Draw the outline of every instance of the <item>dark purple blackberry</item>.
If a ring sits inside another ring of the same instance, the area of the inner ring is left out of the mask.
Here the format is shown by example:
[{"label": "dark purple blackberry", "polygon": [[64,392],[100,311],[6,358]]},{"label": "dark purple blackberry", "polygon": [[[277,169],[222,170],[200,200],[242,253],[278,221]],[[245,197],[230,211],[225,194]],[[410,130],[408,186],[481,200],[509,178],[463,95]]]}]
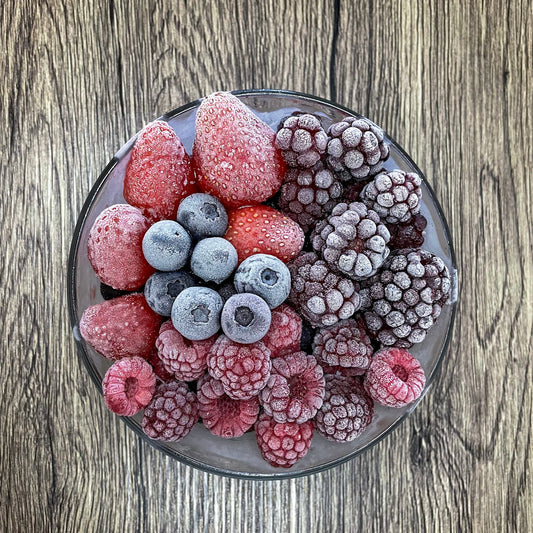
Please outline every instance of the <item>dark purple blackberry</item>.
[{"label": "dark purple blackberry", "polygon": [[322,162],[318,162],[314,167],[307,169],[290,168],[285,175],[284,182],[281,188],[279,200],[279,209],[299,224],[306,233],[320,220],[324,218],[333,208],[338,200],[343,195],[344,187],[335,174],[325,167]]},{"label": "dark purple blackberry", "polygon": [[353,281],[333,273],[326,263],[313,252],[302,253],[287,265],[291,274],[292,282],[289,300],[298,312],[314,326],[327,326],[335,324],[340,320],[350,318],[359,308],[359,296]]},{"label": "dark purple blackberry", "polygon": [[346,203],[357,202],[361,201],[360,196],[361,192],[364,188],[371,180],[360,180],[356,181],[345,183],[345,187],[343,197],[343,199]]},{"label": "dark purple blackberry", "polygon": [[371,302],[370,308],[363,313],[368,332],[384,346],[392,346],[407,348],[424,340],[427,331],[434,325],[450,295],[451,283],[449,272],[442,259],[430,252],[423,250],[400,250],[392,253],[380,272],[361,291]]},{"label": "dark purple blackberry", "polygon": [[380,217],[388,226],[390,225],[409,222],[420,210],[420,201],[422,194],[420,186],[422,181],[419,175],[415,173],[406,173],[400,170],[395,170],[390,172],[382,172],[375,176],[371,182],[366,185],[360,194],[360,201],[364,203],[368,208],[377,212]]},{"label": "dark purple blackberry", "polygon": [[389,232],[375,211],[368,209],[363,203],[355,202],[349,204],[345,203],[337,204],[327,219],[318,223],[311,235],[310,240],[315,251],[320,254],[332,269],[355,280],[362,280],[374,275],[381,266],[389,254],[390,250],[387,246],[390,238]]},{"label": "dark purple blackberry", "polygon": [[342,321],[332,326],[320,329],[314,338],[313,347],[313,354],[320,363],[324,363],[333,367],[339,367],[354,369],[354,375],[363,375],[369,367],[373,351],[370,340],[366,332],[363,324],[355,320],[351,319],[350,320]]},{"label": "dark purple blackberry", "polygon": [[276,145],[281,151],[285,161],[289,167],[304,168],[311,168],[320,160],[325,152],[328,141],[328,137],[318,118],[311,114],[300,114],[291,116],[285,119],[282,123],[276,136]]},{"label": "dark purple blackberry", "polygon": [[427,225],[427,220],[422,214],[418,213],[408,222],[404,223],[387,225],[391,235],[389,246],[392,249],[420,248],[424,242],[424,231]]},{"label": "dark purple blackberry", "polygon": [[348,442],[354,440],[366,429],[373,419],[374,409],[374,403],[358,379],[336,375],[326,375],[325,380],[325,394],[323,403],[315,418],[315,426],[317,431],[328,439],[338,442]]},{"label": "dark purple blackberry", "polygon": [[328,143],[326,160],[329,167],[338,174],[341,180],[346,181],[351,179],[362,180],[377,174],[382,168],[382,163],[388,158],[390,150],[388,143],[384,138],[384,134],[382,130],[368,119],[364,118],[347,117],[341,121],[332,125],[327,132],[330,137]]}]

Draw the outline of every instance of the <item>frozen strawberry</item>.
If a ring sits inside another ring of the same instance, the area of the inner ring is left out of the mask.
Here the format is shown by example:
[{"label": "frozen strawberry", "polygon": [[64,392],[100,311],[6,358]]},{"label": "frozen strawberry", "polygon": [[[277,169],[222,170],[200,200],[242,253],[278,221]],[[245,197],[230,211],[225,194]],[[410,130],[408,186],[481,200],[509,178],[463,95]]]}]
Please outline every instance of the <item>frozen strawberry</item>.
[{"label": "frozen strawberry", "polygon": [[260,253],[274,255],[284,262],[288,262],[300,253],[303,247],[304,241],[304,234],[300,226],[294,221],[273,208],[263,205],[240,208],[229,212],[229,222],[225,237],[237,249],[239,262],[254,254]]},{"label": "frozen strawberry", "polygon": [[237,98],[230,93],[218,92],[206,97],[198,109],[196,120],[196,135],[193,148],[193,162],[196,172],[199,186],[205,191],[217,196],[227,207],[235,207],[263,202],[274,194],[280,188],[286,167],[280,151],[275,145],[275,132]]},{"label": "frozen strawberry", "polygon": [[143,295],[137,293],[123,296],[96,304],[85,310],[81,318],[79,327],[82,337],[99,353],[109,359],[120,359],[124,357],[138,356],[147,359],[152,355],[162,318],[150,309]]},{"label": "frozen strawberry", "polygon": [[180,201],[197,190],[190,159],[182,143],[170,125],[163,121],[158,120],[147,125],[140,133],[134,145],[126,171],[124,183],[124,197],[128,203],[141,209],[144,215],[152,222],[167,219],[175,219]]},{"label": "frozen strawberry", "polygon": [[91,228],[88,239],[88,258],[96,274],[102,282],[118,290],[133,291],[142,287],[149,277],[155,272],[145,259],[142,250],[142,240],[145,233],[150,226],[148,221],[142,214],[139,209],[126,204],[116,204],[105,209],[98,217]]}]

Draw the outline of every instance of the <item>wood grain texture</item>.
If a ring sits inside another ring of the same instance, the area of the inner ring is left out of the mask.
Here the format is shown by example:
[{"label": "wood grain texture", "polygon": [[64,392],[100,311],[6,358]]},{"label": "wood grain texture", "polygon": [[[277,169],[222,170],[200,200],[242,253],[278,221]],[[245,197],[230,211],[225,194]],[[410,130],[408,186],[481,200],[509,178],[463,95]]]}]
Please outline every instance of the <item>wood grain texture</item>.
[{"label": "wood grain texture", "polygon": [[[373,1],[180,2],[5,0],[0,9],[1,132],[0,139],[1,214],[0,297],[4,319],[0,329],[2,351],[0,447],[0,531],[224,531],[349,531],[531,531],[533,527],[532,437],[533,269],[532,179],[533,157],[533,13],[528,0],[467,2]],[[127,139],[146,123],[166,111],[217,89],[288,88],[333,99],[373,119],[397,139],[426,173],[450,223],[459,263],[460,303],[452,342],[440,376],[412,417],[384,441],[363,456],[326,473],[284,482],[237,481],[195,471],[156,452],[103,407],[102,399],[78,361],[67,315],[66,266],[72,232],[83,201],[103,166]]]}]

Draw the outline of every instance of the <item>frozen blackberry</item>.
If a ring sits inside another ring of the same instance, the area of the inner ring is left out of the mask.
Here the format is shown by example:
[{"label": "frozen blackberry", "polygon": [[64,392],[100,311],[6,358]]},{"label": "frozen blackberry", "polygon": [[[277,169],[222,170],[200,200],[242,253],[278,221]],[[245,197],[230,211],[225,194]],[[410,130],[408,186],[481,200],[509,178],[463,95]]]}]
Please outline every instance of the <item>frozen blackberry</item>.
[{"label": "frozen blackberry", "polygon": [[341,121],[332,125],[328,131],[329,137],[326,160],[329,167],[338,174],[343,181],[347,181],[353,178],[360,180],[376,174],[382,169],[382,163],[388,158],[390,150],[388,142],[384,138],[384,134],[382,130],[368,119],[364,118],[347,117]]},{"label": "frozen blackberry", "polygon": [[281,188],[278,203],[280,210],[299,224],[306,233],[314,226],[317,221],[323,218],[332,210],[339,198],[343,197],[344,186],[335,174],[325,167],[321,161],[311,168],[307,169],[289,169],[285,175],[284,182]]},{"label": "frozen blackberry", "polygon": [[360,301],[359,296],[353,281],[333,273],[327,264],[311,251],[301,254],[287,265],[291,274],[292,284],[289,300],[298,312],[303,316],[314,326],[331,326],[340,320],[349,318],[359,309]]},{"label": "frozen blackberry", "polygon": [[451,286],[449,271],[441,258],[426,250],[401,250],[393,252],[380,271],[361,292],[371,303],[370,308],[363,313],[368,333],[383,345],[407,348],[424,340],[426,333],[433,325],[441,313],[442,308],[449,298]]},{"label": "frozen blackberry", "polygon": [[421,214],[419,213],[414,215],[410,221],[405,223],[387,225],[391,235],[391,238],[389,242],[389,248],[397,250],[411,248],[420,248],[424,242],[424,231],[427,225],[427,219]]},{"label": "frozen blackberry", "polygon": [[371,422],[373,417],[373,400],[360,384],[352,378],[341,376],[330,376],[325,377],[325,392],[324,401],[315,418],[315,426],[317,431],[328,439],[338,442],[350,442],[359,436],[368,426]]},{"label": "frozen blackberry", "polygon": [[419,175],[415,173],[407,173],[400,170],[396,170],[388,172],[382,172],[375,176],[371,182],[364,187],[360,194],[361,201],[370,209],[374,210],[387,225],[409,222],[420,210],[420,200],[422,195],[421,186],[422,181]]},{"label": "frozen blackberry", "polygon": [[313,418],[322,404],[324,395],[324,382],[323,371],[314,357],[303,352],[295,352],[272,359],[272,370],[264,388],[260,391],[260,402],[267,414],[273,417],[275,421],[280,423],[291,422],[302,423]]},{"label": "frozen blackberry", "polygon": [[281,151],[286,163],[290,167],[309,168],[316,164],[322,157],[325,152],[328,141],[327,135],[318,118],[311,114],[301,114],[291,116],[285,119],[281,125],[276,137],[275,144]]},{"label": "frozen blackberry", "polygon": [[314,339],[313,346],[313,354],[319,362],[332,366],[339,366],[345,368],[349,368],[354,370],[354,375],[361,375],[365,373],[369,366],[373,351],[370,340],[364,328],[363,324],[352,319],[343,321],[329,327],[320,329]]},{"label": "frozen blackberry", "polygon": [[199,419],[198,402],[196,395],[190,391],[185,383],[177,381],[159,384],[150,403],[145,409],[142,424],[142,428],[145,434],[153,439],[169,442],[179,441],[188,434]]},{"label": "frozen blackberry", "polygon": [[310,239],[314,250],[319,253],[332,269],[355,280],[362,280],[375,274],[390,253],[387,243],[390,239],[390,233],[376,212],[369,209],[361,202],[353,202],[349,204],[345,203],[337,204],[327,219],[318,223],[313,232]]}]

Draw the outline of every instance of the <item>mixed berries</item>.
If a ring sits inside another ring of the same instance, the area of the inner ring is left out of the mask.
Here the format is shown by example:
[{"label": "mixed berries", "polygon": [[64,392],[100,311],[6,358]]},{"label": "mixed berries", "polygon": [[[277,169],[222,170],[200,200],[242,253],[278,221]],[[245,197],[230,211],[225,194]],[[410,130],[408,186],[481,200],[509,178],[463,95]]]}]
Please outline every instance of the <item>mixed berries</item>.
[{"label": "mixed berries", "polygon": [[143,411],[142,428],[151,439],[179,442],[200,422],[217,437],[235,438],[254,430],[261,456],[273,466],[289,467],[309,452],[315,432],[338,443],[355,440],[373,421],[375,403],[389,407],[404,407],[421,396],[425,383],[424,370],[408,349],[425,338],[450,296],[450,275],[442,259],[421,248],[427,221],[420,213],[421,179],[417,174],[384,170],[390,147],[381,129],[367,119],[348,117],[326,129],[314,114],[295,113],[276,125],[277,133],[232,94],[220,92],[207,97],[198,108],[192,157],[188,155],[175,131],[164,121],[155,121],[142,130],[134,144],[124,181],[125,204],[111,205],[98,216],[88,235],[88,258],[101,283],[104,301],[86,309],[80,321],[81,336],[101,355],[113,361],[103,380],[104,400],[111,411],[126,417]]}]

